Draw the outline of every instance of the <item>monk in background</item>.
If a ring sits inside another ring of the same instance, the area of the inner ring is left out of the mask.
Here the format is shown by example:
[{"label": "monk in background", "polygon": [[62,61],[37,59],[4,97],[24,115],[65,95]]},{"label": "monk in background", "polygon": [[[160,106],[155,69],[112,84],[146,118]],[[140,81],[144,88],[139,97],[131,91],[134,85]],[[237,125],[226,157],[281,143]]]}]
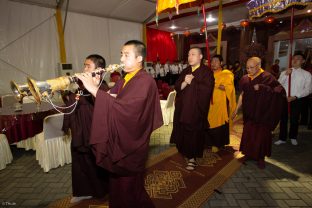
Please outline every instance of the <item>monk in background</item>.
[{"label": "monk in background", "polygon": [[280,120],[284,104],[287,102],[286,97],[286,93],[283,87],[275,78],[272,74],[264,71],[261,67],[261,59],[257,57],[253,57],[247,60],[246,68],[248,74],[243,76],[240,82],[240,88],[242,92],[239,97],[237,107],[233,115],[233,119],[236,115],[238,110],[242,105],[244,124],[240,147],[240,151],[245,155],[244,159],[252,159],[258,161],[258,167],[261,169],[265,168],[265,156],[271,156],[272,138],[272,132],[276,127]]},{"label": "monk in background", "polygon": [[145,164],[147,160],[149,147],[149,141],[152,131],[163,125],[160,103],[157,86],[153,78],[144,70],[143,65],[146,54],[146,46],[141,42],[136,40],[132,40],[125,43],[121,51],[121,62],[125,65],[123,70],[126,74],[123,80],[123,84],[116,84],[121,88],[116,90],[117,94],[116,98],[104,91],[98,90],[90,74],[82,74],[77,76],[84,84],[91,94],[96,97],[94,110],[90,143],[96,157],[96,164],[110,171],[109,208],[116,208],[132,207],[141,208],[149,208],[154,206],[144,187],[144,180]]},{"label": "monk in background", "polygon": [[[70,202],[72,203],[76,203],[82,200],[94,197],[99,198],[103,198],[108,192],[108,179],[109,175],[106,170],[96,165],[96,161],[89,142],[90,141],[91,125],[94,107],[94,97],[86,90],[81,82],[78,82],[79,86],[78,90],[74,92],[67,91],[67,94],[62,97],[67,106],[72,105],[76,100],[76,94],[79,90],[84,96],[80,96],[76,109],[72,114],[64,114],[63,131],[69,134],[69,128],[71,131],[72,138],[71,145],[72,167],[72,188],[73,196]],[[93,54],[87,57],[84,63],[84,72],[92,72],[99,68],[105,68],[105,60],[101,55]],[[106,92],[109,88],[104,80],[99,87]]]},{"label": "monk in background", "polygon": [[222,148],[230,143],[230,130],[229,125],[231,122],[231,116],[234,112],[236,108],[236,100],[234,82],[234,76],[232,72],[226,69],[222,70],[222,65],[223,59],[221,55],[213,55],[211,62],[211,67],[213,71],[214,75],[215,83],[212,102],[210,102],[210,106],[208,116],[208,121],[210,125],[209,129],[206,132],[206,140],[208,146],[212,146],[212,152],[218,152],[219,148]]},{"label": "monk in background", "polygon": [[206,66],[201,63],[203,56],[200,48],[191,48],[188,54],[188,58],[189,66],[183,70],[175,84],[175,89],[177,93],[176,98],[173,127],[170,143],[175,143],[178,150],[187,160],[186,170],[194,170],[197,165],[196,158],[202,157],[205,143],[205,129],[209,127],[208,120],[207,120],[209,108],[209,102],[210,102],[214,86],[214,79],[212,71]]}]

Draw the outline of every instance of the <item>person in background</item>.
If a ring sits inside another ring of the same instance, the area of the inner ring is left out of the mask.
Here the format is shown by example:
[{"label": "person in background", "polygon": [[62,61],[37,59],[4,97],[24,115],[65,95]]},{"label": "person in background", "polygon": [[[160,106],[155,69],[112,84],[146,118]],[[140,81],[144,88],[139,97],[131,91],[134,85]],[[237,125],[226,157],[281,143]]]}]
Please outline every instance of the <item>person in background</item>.
[{"label": "person in background", "polygon": [[200,48],[195,47],[189,50],[188,57],[189,66],[183,70],[175,84],[175,89],[177,93],[176,98],[173,127],[170,143],[175,143],[178,150],[187,160],[186,170],[194,170],[197,165],[196,158],[202,157],[204,148],[205,138],[204,140],[205,133],[205,129],[209,127],[207,118],[209,109],[209,104],[212,94],[214,86],[214,79],[212,71],[206,66],[201,63],[203,56]]},{"label": "person in background", "polygon": [[240,86],[241,92],[236,109],[233,114],[232,119],[236,116],[239,109],[242,105],[244,126],[240,146],[240,150],[244,155],[244,160],[251,159],[256,160],[260,169],[265,168],[265,156],[269,157],[271,155],[272,139],[272,132],[276,127],[280,119],[284,103],[286,103],[286,94],[283,87],[275,78],[275,77],[261,68],[261,59],[258,57],[252,57],[247,60],[246,68],[248,74],[244,75],[240,81]]},{"label": "person in background", "polygon": [[[292,62],[292,67],[282,72],[278,80],[284,88],[286,90],[288,103],[283,108],[283,113],[281,119],[280,125],[279,140],[275,142],[276,145],[280,145],[286,143],[288,128],[288,117],[290,120],[289,136],[292,145],[297,145],[298,143],[297,139],[300,115],[300,111],[302,103],[302,99],[312,93],[312,77],[309,72],[302,69],[302,65],[305,61],[305,56],[301,52],[297,52],[293,55]],[[288,94],[289,76],[291,77],[291,84],[290,95]],[[288,104],[290,108],[290,112],[288,113]]]},{"label": "person in background", "polygon": [[277,79],[279,78],[280,73],[280,69],[279,65],[280,61],[279,59],[275,59],[274,63],[271,68],[269,72]]},{"label": "person in background", "polygon": [[[75,110],[72,114],[64,114],[63,131],[69,134],[69,128],[72,136],[71,146],[72,164],[72,186],[73,196],[70,202],[75,203],[85,199],[88,199],[94,197],[99,198],[103,198],[108,192],[109,183],[108,182],[109,175],[106,170],[96,165],[95,157],[91,150],[90,141],[91,125],[94,107],[94,98],[83,85],[81,82],[78,82],[80,88],[75,93],[69,92],[67,95],[63,96],[65,104],[69,106],[76,101],[76,94],[78,91],[84,93],[79,98],[77,106]],[[105,68],[105,59],[101,56],[96,54],[92,54],[85,59],[84,66],[84,72],[92,72],[99,68]],[[101,90],[107,91],[109,89],[105,81],[99,86]]]},{"label": "person in background", "polygon": [[214,74],[215,84],[213,94],[212,102],[210,102],[210,106],[208,116],[208,121],[210,125],[206,132],[206,141],[208,146],[212,146],[212,152],[218,152],[219,148],[223,148],[230,143],[230,130],[229,125],[231,122],[231,116],[236,108],[236,100],[234,82],[234,78],[233,73],[226,69],[222,70],[222,65],[223,59],[221,55],[214,55],[211,60],[211,68]]},{"label": "person in background", "polygon": [[154,206],[144,187],[144,180],[145,164],[147,160],[149,147],[149,141],[152,131],[160,127],[163,123],[158,91],[155,81],[143,68],[146,55],[146,47],[142,42],[135,40],[130,40],[123,45],[121,52],[121,61],[125,66],[123,70],[127,73],[123,80],[123,84],[118,85],[119,87],[116,98],[111,96],[106,92],[98,89],[90,74],[78,74],[77,76],[92,95],[96,97],[92,125],[92,131],[90,141],[94,153],[96,157],[96,164],[110,171],[109,207],[113,208],[118,207],[140,207],[149,208]]}]

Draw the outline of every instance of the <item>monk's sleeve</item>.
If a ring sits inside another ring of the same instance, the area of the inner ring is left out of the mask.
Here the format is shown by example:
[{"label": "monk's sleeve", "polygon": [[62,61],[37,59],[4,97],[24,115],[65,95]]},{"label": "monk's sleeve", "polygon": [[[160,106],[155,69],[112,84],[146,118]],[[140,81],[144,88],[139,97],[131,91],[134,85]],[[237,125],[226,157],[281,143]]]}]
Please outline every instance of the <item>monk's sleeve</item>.
[{"label": "monk's sleeve", "polygon": [[181,73],[179,77],[175,83],[175,84],[174,88],[177,93],[177,95],[178,97],[181,91],[181,86],[183,81],[184,81],[186,73],[186,69],[184,69]]},{"label": "monk's sleeve", "polygon": [[232,74],[228,73],[224,75],[224,83],[226,96],[229,103],[229,106],[230,110],[229,115],[232,115],[236,108],[236,99],[234,83],[234,76]]},{"label": "monk's sleeve", "polygon": [[[92,124],[92,130],[90,140],[96,159],[96,164],[113,172],[117,166],[128,170],[135,170],[139,168],[134,165],[139,164],[132,161],[143,160],[147,151],[150,135],[152,131],[162,125],[162,119],[160,107],[160,103],[157,88],[154,80],[135,79],[132,85],[124,89],[124,95],[114,98],[107,93],[101,90],[97,92]],[[140,165],[145,165],[141,161]]]},{"label": "monk's sleeve", "polygon": [[285,90],[281,84],[277,81],[272,79],[270,85],[260,84],[259,85],[259,92],[261,97],[260,102],[265,102],[266,100],[265,106],[267,106],[267,112],[262,115],[262,116],[267,117],[265,116],[271,117],[264,120],[268,121],[271,128],[273,130],[275,129],[280,120],[283,108],[283,104],[284,106],[286,102],[286,94]]},{"label": "monk's sleeve", "polygon": [[207,119],[210,105],[210,102],[214,88],[215,81],[214,79],[213,72],[209,69],[207,68],[203,74],[199,77],[196,77],[195,76],[194,81],[196,85],[196,89],[197,97],[196,95],[197,101],[197,103],[199,107],[200,112],[203,117],[203,119]]}]

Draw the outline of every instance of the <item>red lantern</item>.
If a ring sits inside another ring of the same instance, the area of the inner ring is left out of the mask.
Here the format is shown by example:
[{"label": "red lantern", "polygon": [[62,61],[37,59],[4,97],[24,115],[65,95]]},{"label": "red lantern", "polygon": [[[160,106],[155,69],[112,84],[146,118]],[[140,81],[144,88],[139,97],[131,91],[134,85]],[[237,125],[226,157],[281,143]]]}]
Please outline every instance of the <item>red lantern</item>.
[{"label": "red lantern", "polygon": [[240,23],[240,25],[244,28],[249,26],[249,21],[247,20],[242,20]]},{"label": "red lantern", "polygon": [[200,30],[200,33],[204,33],[205,31],[205,26],[202,26]]},{"label": "red lantern", "polygon": [[184,34],[187,38],[190,34],[190,31],[188,30],[184,32]]},{"label": "red lantern", "polygon": [[275,18],[271,16],[269,18],[268,16],[265,20],[266,23],[270,24],[274,22]]}]

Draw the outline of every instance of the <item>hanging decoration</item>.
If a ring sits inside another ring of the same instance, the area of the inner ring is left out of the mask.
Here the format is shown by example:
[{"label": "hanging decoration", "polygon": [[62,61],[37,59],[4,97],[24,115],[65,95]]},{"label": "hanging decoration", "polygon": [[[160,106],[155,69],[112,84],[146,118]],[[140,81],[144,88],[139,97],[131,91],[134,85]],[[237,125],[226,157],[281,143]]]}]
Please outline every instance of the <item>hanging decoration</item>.
[{"label": "hanging decoration", "polygon": [[175,33],[171,32],[170,35],[170,36],[173,40],[174,38]]},{"label": "hanging decoration", "polygon": [[270,16],[266,18],[265,19],[264,21],[269,24],[273,23],[275,21],[275,17],[271,16]]},{"label": "hanging decoration", "polygon": [[247,7],[249,11],[249,16],[251,19],[263,16],[264,15],[270,13],[277,13],[282,11],[290,7],[295,6],[306,6],[312,3],[312,1],[310,0],[251,0],[247,3]]},{"label": "hanging decoration", "polygon": [[188,30],[184,32],[184,35],[187,37],[191,34],[189,30]]},{"label": "hanging decoration", "polygon": [[205,33],[205,26],[202,26],[200,30],[200,33]]},{"label": "hanging decoration", "polygon": [[249,21],[247,20],[242,20],[240,23],[240,24],[244,29],[249,26]]},{"label": "hanging decoration", "polygon": [[[217,1],[218,0],[156,0],[156,24],[158,24],[158,16],[161,12],[162,13],[174,10],[176,10],[177,15],[179,13],[179,9],[191,8],[192,7],[197,7],[201,8],[205,26],[207,27],[206,16],[206,14],[205,3],[209,3]],[[208,37],[207,31],[205,31],[205,37],[206,49],[207,55],[208,65],[210,65],[210,55]],[[198,9],[198,15],[199,13],[200,9],[199,11]]]}]

